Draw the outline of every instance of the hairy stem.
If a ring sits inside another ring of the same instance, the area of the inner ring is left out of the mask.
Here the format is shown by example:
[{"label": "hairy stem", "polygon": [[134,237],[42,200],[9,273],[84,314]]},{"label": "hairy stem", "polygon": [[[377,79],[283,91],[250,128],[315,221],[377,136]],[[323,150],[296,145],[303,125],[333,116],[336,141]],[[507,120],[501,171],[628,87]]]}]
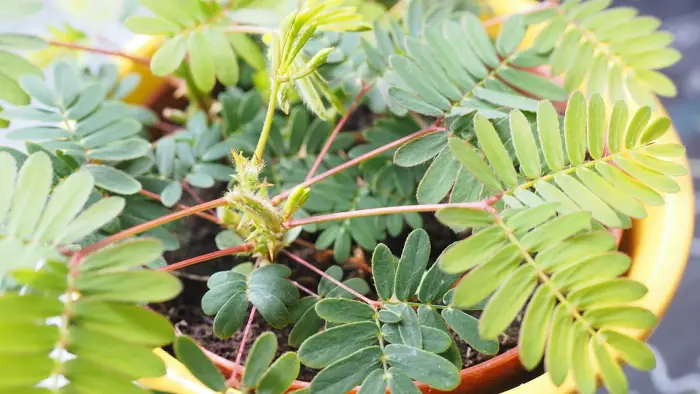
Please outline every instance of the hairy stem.
[{"label": "hairy stem", "polygon": [[276,107],[277,101],[277,95],[279,88],[278,80],[276,76],[273,76],[272,81],[271,90],[266,117],[255,152],[254,159],[261,163],[267,140],[269,136]]},{"label": "hairy stem", "polygon": [[[216,216],[202,212],[197,212],[193,214],[213,223],[220,224],[219,220]],[[138,193],[147,197],[155,200],[162,201],[160,196],[145,189],[141,189]],[[190,209],[190,207],[183,204],[179,203],[174,206],[180,210]]]},{"label": "hairy stem", "polygon": [[[402,145],[431,133],[441,131],[446,131],[446,129],[432,125],[427,128],[423,129],[378,148],[357,157],[329,170],[299,184],[304,187],[310,186],[347,169],[385,152],[398,147]],[[272,205],[277,205],[287,198],[293,189],[289,189],[274,197],[271,201]]]},{"label": "hairy stem", "polygon": [[366,209],[315,216],[299,219],[291,220],[285,223],[286,227],[291,228],[310,224],[349,219],[362,217],[388,215],[393,214],[412,212],[433,212],[445,208],[455,208],[474,209],[487,210],[490,206],[488,199],[479,202],[469,203],[459,203],[433,204],[398,206]]},{"label": "hairy stem", "polygon": [[224,249],[195,257],[172,264],[166,266],[159,269],[160,271],[167,272],[176,270],[221,257],[239,253],[249,252],[255,248],[253,244],[248,243],[246,244],[240,245]]},{"label": "hairy stem", "polygon": [[[188,193],[198,204],[204,204],[205,202],[198,194],[190,185],[190,184],[185,181],[184,180],[181,184],[184,191]],[[210,210],[208,211],[210,215],[216,217],[216,213]]]},{"label": "hairy stem", "polygon": [[300,257],[284,249],[281,249],[281,252],[296,262],[303,265],[308,268],[340,287],[359,299],[373,307],[381,302],[371,300],[339,281],[334,278]]},{"label": "hairy stem", "polygon": [[227,199],[220,198],[206,203],[194,206],[187,209],[180,210],[145,223],[134,226],[112,235],[88,246],[77,252],[80,256],[84,256],[103,248],[110,244],[147,231],[173,221],[210,209],[227,204]]},{"label": "hairy stem", "polygon": [[372,88],[372,84],[363,84],[362,90],[360,91],[337,124],[325,143],[308,173],[305,179],[307,181],[313,177],[325,157],[329,151],[333,143],[349,118],[355,110],[364,96]]}]

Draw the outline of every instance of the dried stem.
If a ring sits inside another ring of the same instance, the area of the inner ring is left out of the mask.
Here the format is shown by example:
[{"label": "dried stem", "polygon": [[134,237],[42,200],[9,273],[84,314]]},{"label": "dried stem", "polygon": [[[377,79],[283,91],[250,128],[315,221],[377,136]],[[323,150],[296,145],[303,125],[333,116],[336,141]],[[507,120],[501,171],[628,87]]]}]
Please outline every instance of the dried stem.
[{"label": "dried stem", "polygon": [[363,301],[373,307],[380,303],[379,301],[375,301],[371,300],[349,287],[313,265],[300,257],[284,249],[281,249],[281,252],[293,260],[301,264],[342,288],[359,299]]},{"label": "dried stem", "polygon": [[470,209],[489,210],[490,204],[487,200],[471,203],[435,204],[396,206],[367,209],[321,215],[288,221],[284,225],[289,228],[311,224],[355,218],[373,216],[377,216],[411,212],[433,212],[445,208],[459,208]]},{"label": "dried stem", "polygon": [[227,199],[220,198],[206,203],[178,211],[172,213],[153,220],[124,230],[112,235],[86,247],[77,253],[81,256],[85,256],[102,248],[110,244],[141,233],[179,219],[210,209],[227,204]]},{"label": "dried stem", "polygon": [[314,174],[315,174],[339,133],[355,110],[366,93],[372,88],[372,84],[367,84],[363,83],[362,89],[355,98],[326,141],[307,175],[305,179],[307,181],[312,178]]},{"label": "dried stem", "polygon": [[[439,131],[446,131],[446,129],[432,125],[427,128],[418,131],[414,133],[366,153],[355,158],[303,182],[299,185],[306,187],[319,182],[327,178],[365,161],[371,158],[416,139],[420,138],[428,134]],[[290,195],[292,189],[289,189],[274,197],[271,201],[272,205],[277,205]]]},{"label": "dried stem", "polygon": [[[219,219],[214,215],[209,214],[202,212],[197,212],[193,214],[195,215],[216,224],[220,224]],[[163,201],[160,196],[147,190],[143,189],[139,191],[139,195],[140,194],[159,201]],[[174,206],[180,210],[190,209],[192,207],[179,203]]]},{"label": "dried stem", "polygon": [[253,250],[254,245],[249,243],[224,249],[195,257],[160,268],[160,271],[167,272],[176,270],[200,263],[206,261],[233,254],[247,252]]}]

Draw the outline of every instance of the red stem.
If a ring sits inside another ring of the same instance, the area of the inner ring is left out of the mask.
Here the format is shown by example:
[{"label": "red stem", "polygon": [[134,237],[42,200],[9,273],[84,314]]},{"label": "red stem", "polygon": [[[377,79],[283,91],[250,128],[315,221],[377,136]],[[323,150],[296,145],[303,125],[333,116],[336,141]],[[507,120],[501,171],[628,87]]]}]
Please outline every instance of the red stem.
[{"label": "red stem", "polygon": [[[447,130],[433,125],[429,127],[418,131],[414,133],[378,148],[357,157],[301,183],[301,186],[306,187],[312,185],[338,173],[346,169],[356,165],[366,160],[416,139],[437,131],[445,131]],[[289,189],[274,197],[271,201],[272,205],[277,205],[290,195],[292,189]]]},{"label": "red stem", "polygon": [[311,179],[318,169],[327,153],[328,153],[332,145],[339,133],[366,93],[371,89],[372,85],[363,83],[362,89],[355,98],[328,138],[308,173],[305,179],[307,181]]},{"label": "red stem", "polygon": [[86,247],[77,253],[81,256],[85,256],[102,248],[110,244],[138,234],[179,219],[193,214],[227,204],[226,198],[220,198],[206,203],[178,211],[172,213],[153,220],[124,230],[101,240]]},{"label": "red stem", "polygon": [[47,41],[49,45],[53,46],[86,51],[101,54],[121,57],[143,65],[150,65],[150,59],[145,57],[131,55],[123,52],[104,49],[87,46],[79,44],[54,40]]},{"label": "red stem", "polygon": [[[216,216],[212,215],[202,212],[197,212],[193,214],[204,219],[216,224],[220,224],[219,220]],[[160,201],[162,201],[160,196],[147,190],[142,189],[139,193],[147,197]],[[179,203],[174,205],[180,210],[190,209],[190,207],[183,204]]]},{"label": "red stem", "polygon": [[200,263],[206,261],[233,254],[247,252],[253,250],[253,244],[244,244],[212,252],[204,255],[198,256],[172,264],[160,268],[160,271],[167,272],[176,270]]},{"label": "red stem", "polygon": [[376,216],[410,212],[433,212],[445,208],[458,208],[487,210],[490,206],[489,200],[479,201],[480,202],[468,203],[412,205],[402,206],[396,206],[358,210],[346,212],[342,212],[315,216],[299,219],[289,221],[285,223],[286,227],[291,228],[310,224],[354,218],[372,216]]},{"label": "red stem", "polygon": [[334,278],[300,257],[284,249],[281,249],[281,252],[293,260],[301,264],[342,288],[359,299],[363,301],[371,306],[376,306],[380,302],[371,300],[339,281]]}]

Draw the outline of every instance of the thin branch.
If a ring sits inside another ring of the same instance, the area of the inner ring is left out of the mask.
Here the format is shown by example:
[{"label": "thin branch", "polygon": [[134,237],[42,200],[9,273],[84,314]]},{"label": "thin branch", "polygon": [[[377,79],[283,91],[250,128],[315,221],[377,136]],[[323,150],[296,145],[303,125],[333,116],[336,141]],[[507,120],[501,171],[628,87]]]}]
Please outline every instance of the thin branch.
[{"label": "thin branch", "polygon": [[101,240],[86,247],[77,253],[81,256],[85,256],[102,248],[110,244],[141,233],[179,219],[210,209],[227,204],[227,199],[220,198],[206,203],[178,211],[172,213],[153,220],[124,230]]},{"label": "thin branch", "polygon": [[484,28],[488,28],[495,25],[500,25],[512,16],[517,14],[521,14],[525,15],[546,9],[555,7],[559,4],[559,0],[548,0],[541,3],[536,4],[521,11],[513,13],[501,15],[495,17],[487,20],[483,22]]},{"label": "thin branch", "polygon": [[247,323],[244,329],[241,341],[238,349],[236,358],[234,366],[235,366],[234,371],[227,382],[227,385],[234,387],[238,387],[238,377],[236,371],[240,371],[242,376],[244,369],[240,367],[242,359],[243,353],[251,328],[256,311],[256,307],[253,306],[251,310],[248,318]]},{"label": "thin branch", "polygon": [[246,25],[232,25],[222,29],[227,33],[238,33],[261,34],[263,35],[268,33],[272,33],[276,32],[276,28],[270,28],[262,26]]},{"label": "thin branch", "polygon": [[[216,224],[220,224],[219,220],[216,216],[212,215],[202,212],[197,212],[193,214],[195,215]],[[140,194],[159,201],[163,201],[160,196],[147,190],[143,189],[139,191],[139,195]],[[183,210],[189,209],[192,207],[179,203],[174,206],[178,209]]]},{"label": "thin branch", "polygon": [[[378,148],[357,157],[301,183],[300,185],[304,187],[310,186],[347,169],[385,152],[431,133],[441,131],[447,131],[443,128],[434,126],[429,127],[421,130]],[[289,189],[274,197],[271,201],[272,205],[277,205],[290,195],[292,189]]]},{"label": "thin branch", "polygon": [[247,252],[253,249],[253,244],[244,244],[212,252],[204,255],[198,256],[172,264],[160,268],[159,270],[165,272],[173,271],[203,262],[211,260],[228,255]]},{"label": "thin branch", "polygon": [[470,203],[434,204],[396,206],[367,209],[321,215],[292,220],[285,223],[286,227],[291,228],[310,224],[349,219],[362,217],[388,215],[393,214],[411,212],[433,212],[445,208],[459,208],[470,209],[489,210],[490,205],[487,199],[479,202]]},{"label": "thin branch", "polygon": [[317,298],[321,297],[320,296],[311,290],[297,282],[291,279],[287,279],[287,281],[294,285],[296,287],[308,294]]},{"label": "thin branch", "polygon": [[121,57],[127,59],[139,64],[148,65],[150,64],[150,59],[145,57],[137,56],[128,54],[123,52],[104,49],[73,43],[54,40],[47,40],[48,44],[52,46],[67,48],[76,50],[80,50],[100,54]]},{"label": "thin branch", "polygon": [[330,149],[337,136],[359,104],[362,99],[368,91],[372,88],[373,84],[367,84],[363,83],[362,89],[355,98],[326,141],[307,175],[305,179],[307,181],[313,177]]},{"label": "thin branch", "polygon": [[373,307],[381,302],[378,301],[373,301],[354,290],[313,265],[300,257],[284,249],[281,249],[281,252],[293,260],[301,264],[315,272],[348,292]]},{"label": "thin branch", "polygon": [[[184,181],[182,183],[181,181],[182,188],[199,204],[201,204],[206,203],[191,186],[185,181]],[[210,215],[216,217],[215,212],[214,212],[210,210],[208,211]]]}]

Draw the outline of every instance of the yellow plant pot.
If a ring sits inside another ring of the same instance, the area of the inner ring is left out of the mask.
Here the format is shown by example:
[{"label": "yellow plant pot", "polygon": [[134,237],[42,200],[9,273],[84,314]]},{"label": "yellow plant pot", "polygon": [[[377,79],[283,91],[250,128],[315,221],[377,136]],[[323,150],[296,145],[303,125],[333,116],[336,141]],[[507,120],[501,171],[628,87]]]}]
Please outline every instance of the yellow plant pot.
[{"label": "yellow plant pot", "polygon": [[[643,220],[635,220],[632,229],[625,232],[625,238],[623,247],[633,260],[628,276],[645,284],[650,292],[637,304],[648,309],[662,319],[675,294],[687,263],[693,233],[694,217],[694,203],[692,179],[690,175],[677,178],[681,188],[679,193],[665,196],[666,204],[659,207],[647,207],[648,217]],[[155,352],[163,358],[168,366],[168,375],[159,379],[152,379],[141,382],[150,387],[178,394],[208,394],[212,393],[180,366],[178,362],[158,348]],[[135,64],[129,61],[121,60],[121,74],[135,72],[141,75],[141,84],[126,100],[132,103],[141,105],[166,82],[152,75],[146,66]],[[550,378],[546,374],[507,392],[511,394],[530,394],[569,393],[575,391],[571,378],[559,389],[552,384]],[[497,15],[504,15],[526,9],[536,4],[533,0],[486,0]],[[138,37],[128,44],[126,51],[140,56],[151,57],[162,40],[150,38]],[[680,138],[673,128],[659,141],[669,143],[680,143]],[[636,330],[629,333],[642,340],[651,334],[651,330]],[[666,116],[664,108],[659,103],[656,116]],[[688,157],[684,156],[676,160],[688,168]]]}]

